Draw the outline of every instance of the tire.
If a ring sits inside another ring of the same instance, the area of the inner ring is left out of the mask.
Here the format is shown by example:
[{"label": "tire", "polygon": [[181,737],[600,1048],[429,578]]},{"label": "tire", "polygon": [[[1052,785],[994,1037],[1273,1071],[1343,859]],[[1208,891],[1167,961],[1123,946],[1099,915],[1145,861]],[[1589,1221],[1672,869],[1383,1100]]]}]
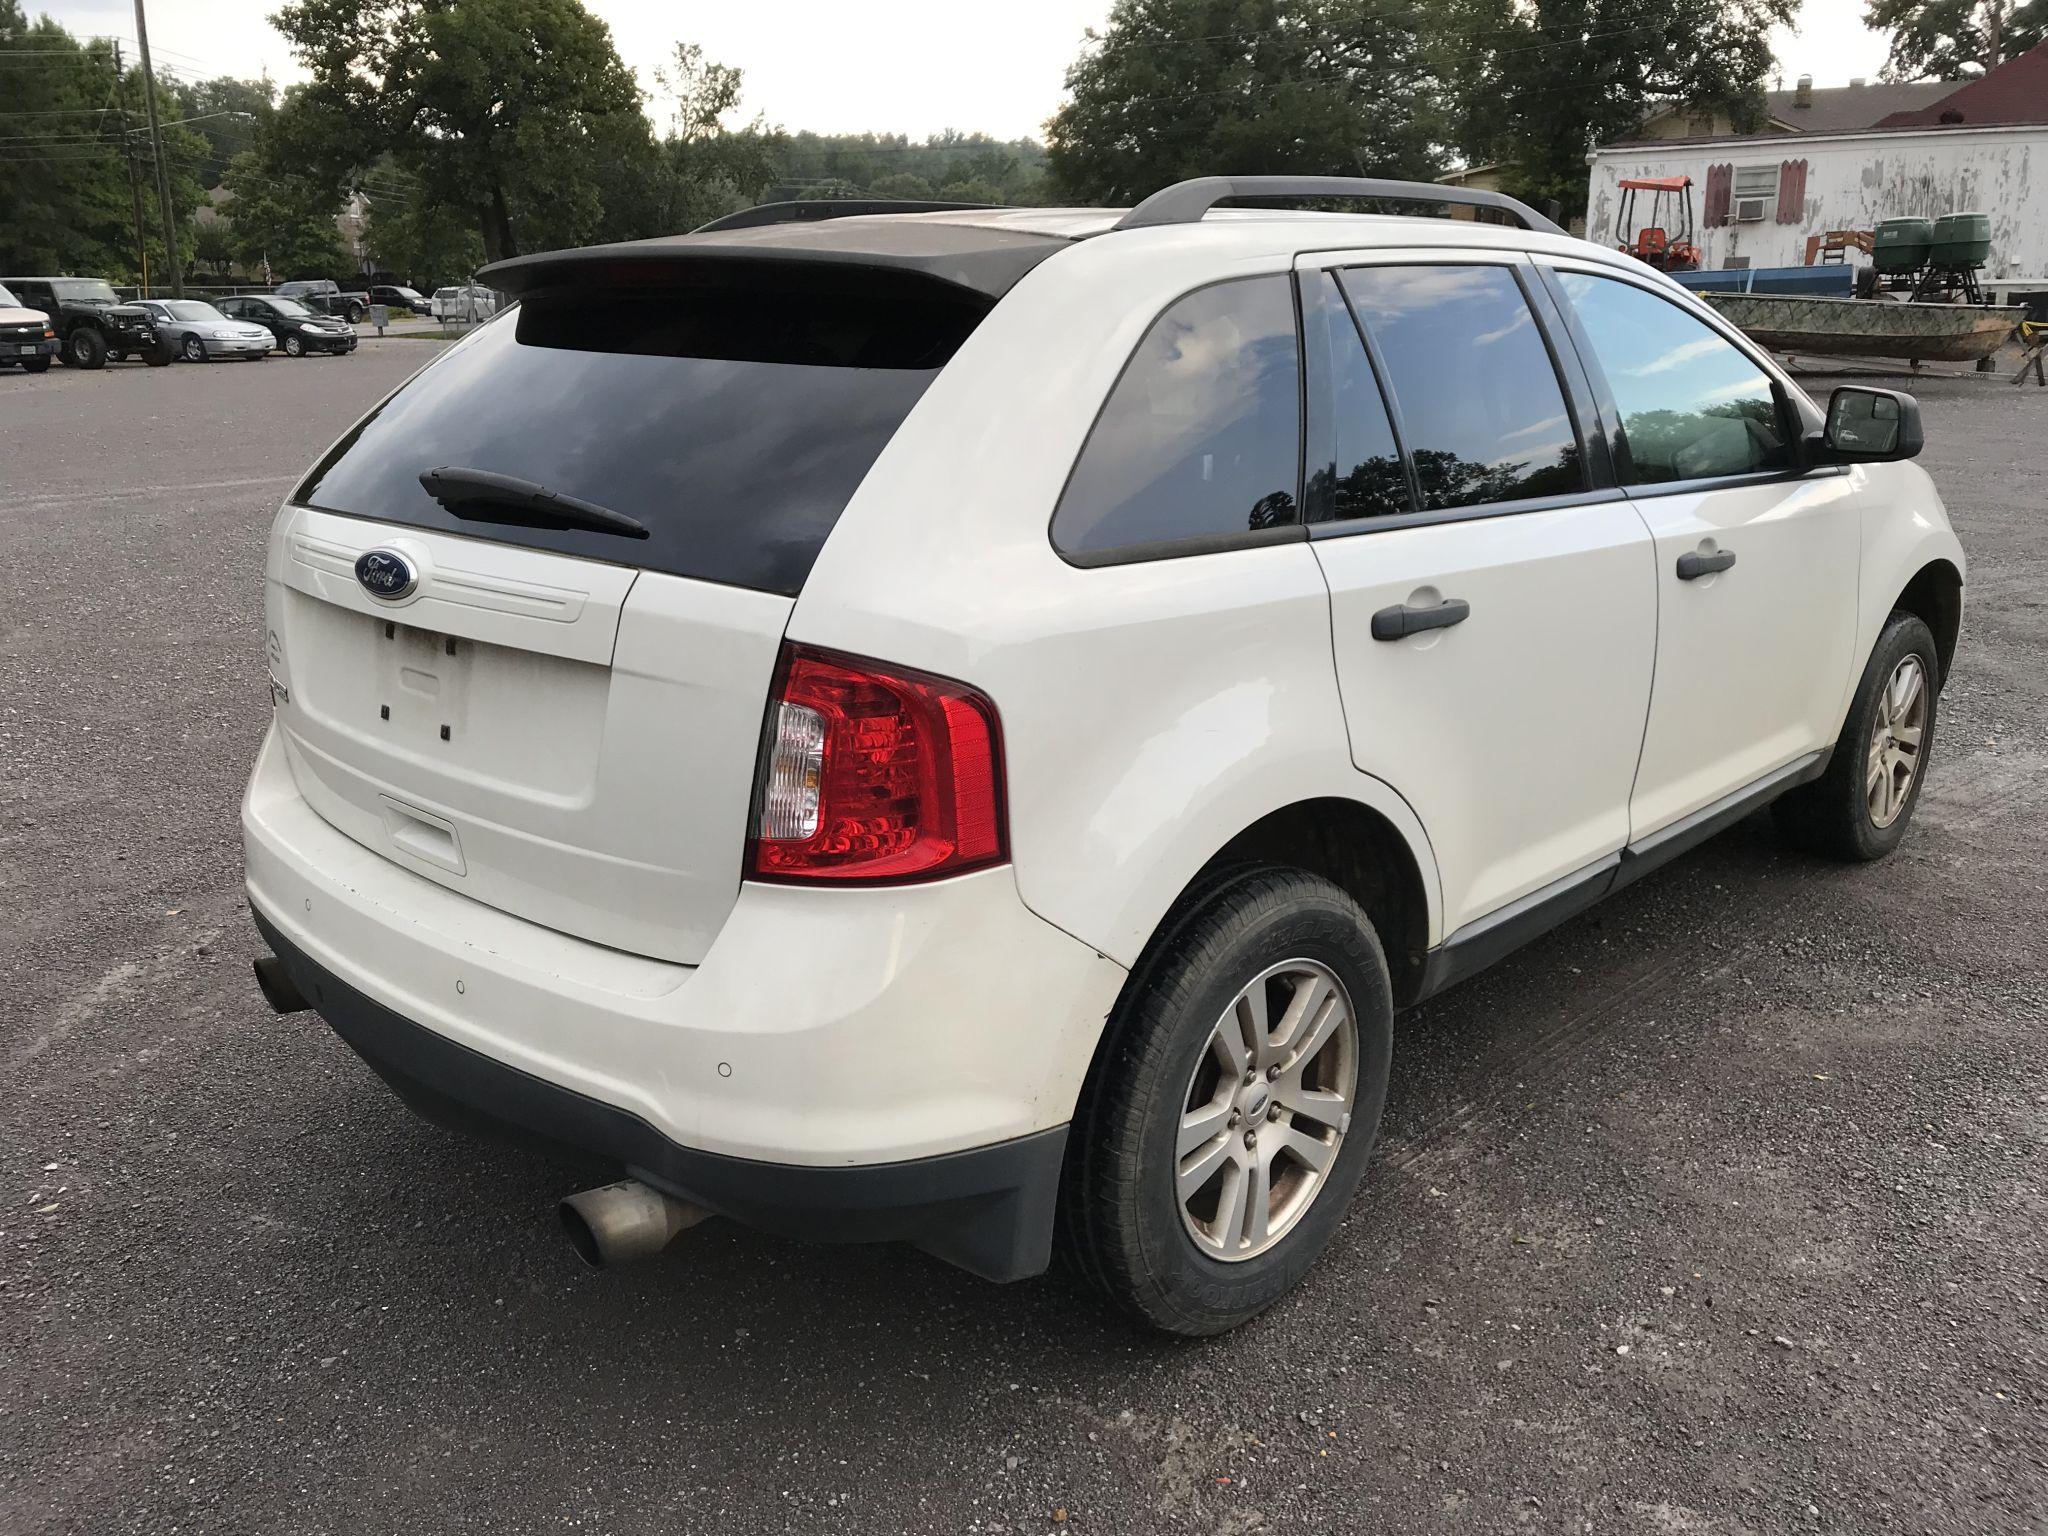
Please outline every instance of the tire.
[{"label": "tire", "polygon": [[51,358],[47,355],[23,361],[19,364],[27,374],[41,374],[47,372],[51,365]]},{"label": "tire", "polygon": [[365,306],[359,303],[351,302],[345,306],[344,316],[350,324],[360,323],[367,311]]},{"label": "tire", "polygon": [[168,366],[173,360],[174,354],[168,342],[159,341],[151,350],[140,354],[141,360],[149,367],[156,368]]},{"label": "tire", "polygon": [[[1781,831],[1794,843],[1820,855],[1847,862],[1870,862],[1887,856],[1903,839],[1920,793],[1935,740],[1941,673],[1938,651],[1931,631],[1919,617],[1895,611],[1882,630],[1857,688],[1824,777],[1781,796],[1772,809]],[[1918,697],[1904,698],[1900,679],[1917,664]],[[1902,727],[1919,733],[1909,747],[1893,732]],[[1876,782],[1880,751],[1884,753],[1881,784]]]},{"label": "tire", "polygon": [[208,361],[208,356],[203,342],[195,334],[186,337],[182,345],[182,355],[187,362],[200,363]]},{"label": "tire", "polygon": [[[1062,1245],[1084,1275],[1124,1309],[1165,1332],[1199,1337],[1232,1329],[1272,1305],[1299,1281],[1334,1235],[1364,1174],[1384,1103],[1392,1052],[1392,995],[1382,948],[1364,912],[1344,891],[1320,877],[1276,865],[1251,865],[1230,872],[1175,907],[1134,971],[1111,1019],[1074,1119],[1059,1205]],[[1223,1034],[1241,1019],[1240,998],[1269,969],[1292,973],[1261,984],[1278,1061],[1242,1080],[1228,1068]],[[1286,999],[1305,983],[1313,999],[1318,979],[1350,1004],[1351,1034],[1340,1024],[1290,1073]],[[1349,1054],[1348,1121],[1340,1132],[1277,1102],[1303,1103],[1302,1088],[1342,1088]],[[1246,1185],[1245,1213],[1259,1211],[1252,1159],[1263,1159],[1273,1183],[1265,1208],[1282,1223],[1259,1243],[1254,1225],[1231,1218],[1230,1193]],[[1317,1180],[1292,1150],[1303,1130],[1330,1151]],[[1184,1209],[1179,1174],[1216,1168]],[[1180,1152],[1184,1116],[1194,1136],[1220,1121],[1219,1134]],[[1265,1151],[1255,1151],[1245,1132],[1264,1132]]]},{"label": "tire", "polygon": [[102,368],[106,365],[108,349],[105,340],[97,330],[89,326],[81,326],[67,337],[64,346],[64,356],[71,365],[90,371]]},{"label": "tire", "polygon": [[305,346],[302,340],[296,335],[287,335],[282,342],[283,349],[288,356],[297,358],[305,355]]}]

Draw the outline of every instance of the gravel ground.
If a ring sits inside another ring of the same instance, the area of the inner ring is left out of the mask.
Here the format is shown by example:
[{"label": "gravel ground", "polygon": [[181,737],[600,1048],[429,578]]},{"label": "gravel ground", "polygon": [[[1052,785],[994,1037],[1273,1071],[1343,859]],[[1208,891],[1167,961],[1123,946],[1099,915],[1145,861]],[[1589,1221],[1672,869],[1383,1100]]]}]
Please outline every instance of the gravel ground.
[{"label": "gravel ground", "polygon": [[421,1125],[314,1018],[269,1016],[248,974],[258,946],[241,899],[235,804],[267,713],[259,598],[263,529],[295,472],[433,345],[392,340],[347,359],[0,376],[0,1398],[0,1532],[355,1532],[384,1531],[1477,1532],[2048,1531],[2048,952],[2048,668],[2047,391],[1975,379],[1923,385],[1932,469],[1975,561],[1964,642],[1914,831],[1887,865],[1846,871],[1785,853],[1758,817],[1402,1022],[1385,1141],[1340,1241],[1296,1295],[1233,1337],[1192,1345],[1138,1335],[1065,1276],[994,1289],[904,1249],[808,1249],[712,1222],[637,1270],[585,1273],[555,1232],[550,1207],[575,1174]]}]

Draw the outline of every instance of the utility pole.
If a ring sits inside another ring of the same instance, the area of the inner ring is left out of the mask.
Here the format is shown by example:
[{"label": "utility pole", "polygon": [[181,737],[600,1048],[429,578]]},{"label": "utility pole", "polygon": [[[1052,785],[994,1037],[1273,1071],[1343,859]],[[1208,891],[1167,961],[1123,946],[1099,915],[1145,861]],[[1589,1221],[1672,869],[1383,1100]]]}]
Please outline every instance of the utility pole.
[{"label": "utility pole", "polygon": [[155,88],[144,14],[144,0],[135,0],[134,6],[138,43],[145,80],[147,110],[156,170],[163,229],[174,297],[183,298],[182,264],[177,255],[175,217],[171,193],[168,168],[163,152]]},{"label": "utility pole", "polygon": [[128,114],[121,88],[126,76],[120,43],[116,41],[114,47],[116,59],[116,99],[119,103],[122,151],[130,183],[138,266],[142,287],[142,298],[150,296],[141,190],[135,163],[135,147],[129,125]]}]

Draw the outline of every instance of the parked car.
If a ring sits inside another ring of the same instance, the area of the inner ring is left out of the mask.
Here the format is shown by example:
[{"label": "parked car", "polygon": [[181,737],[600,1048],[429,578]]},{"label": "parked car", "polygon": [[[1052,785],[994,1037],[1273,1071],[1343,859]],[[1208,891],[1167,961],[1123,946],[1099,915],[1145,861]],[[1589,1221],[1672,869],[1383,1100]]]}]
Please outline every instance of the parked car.
[{"label": "parked car", "polygon": [[67,277],[9,277],[0,279],[25,307],[41,311],[60,341],[59,358],[67,364],[91,370],[133,355],[152,367],[168,364],[172,356],[159,340],[148,312],[136,304],[122,302],[111,285],[102,279]]},{"label": "parked car", "polygon": [[275,290],[275,297],[292,300],[316,312],[345,320],[352,324],[360,322],[367,313],[370,300],[368,292],[343,290],[334,280],[296,280],[280,284]]},{"label": "parked car", "polygon": [[[273,1007],[314,1008],[423,1114],[583,1148],[622,1180],[565,1202],[569,1236],[594,1263],[650,1251],[710,1212],[810,1240],[904,1239],[994,1280],[1037,1273],[1060,1237],[1095,1284],[1156,1327],[1196,1335],[1236,1325],[1288,1291],[1337,1232],[1367,1166],[1389,1081],[1394,1017],[1768,803],[1798,844],[1852,862],[1894,850],[1920,796],[1962,615],[1964,555],[1918,453],[1920,413],[1909,395],[1845,384],[1822,410],[1774,360],[1664,274],[1574,238],[1514,200],[1465,188],[1316,178],[1215,178],[1168,187],[1136,208],[823,217],[518,258],[484,271],[521,309],[446,350],[349,431],[285,501],[270,534],[266,647],[275,712],[243,805],[248,897],[271,953],[256,968]],[[1254,209],[1206,219],[1216,201],[1290,197],[1469,204],[1514,224]]]},{"label": "parked car", "polygon": [[386,305],[389,310],[428,316],[431,311],[430,301],[415,290],[408,287],[392,285],[376,285],[367,290],[370,303]]},{"label": "parked car", "polygon": [[354,351],[359,341],[352,326],[335,317],[317,313],[294,300],[270,295],[236,295],[223,299],[218,307],[228,320],[253,324],[269,331],[285,354],[294,358],[313,353],[347,354]]},{"label": "parked car", "polygon": [[431,301],[431,312],[434,318],[443,321],[476,321],[488,318],[497,312],[497,297],[493,290],[475,285],[458,285],[437,289]]},{"label": "parked car", "polygon": [[20,366],[28,373],[46,373],[60,345],[57,334],[43,311],[25,306],[4,286],[0,286],[0,367]]},{"label": "parked car", "polygon": [[154,318],[158,335],[172,352],[190,362],[205,362],[215,358],[261,360],[269,354],[275,340],[269,328],[247,320],[231,319],[210,303],[194,300],[148,300],[137,301]]}]

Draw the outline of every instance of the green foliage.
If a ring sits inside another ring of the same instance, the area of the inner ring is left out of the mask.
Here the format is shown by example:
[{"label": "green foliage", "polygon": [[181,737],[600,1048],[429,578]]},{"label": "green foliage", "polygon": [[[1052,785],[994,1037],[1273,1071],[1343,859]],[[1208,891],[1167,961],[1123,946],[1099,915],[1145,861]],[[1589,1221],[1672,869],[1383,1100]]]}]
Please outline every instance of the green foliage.
[{"label": "green foliage", "polygon": [[331,124],[331,135],[308,148],[317,167],[337,183],[388,155],[418,182],[426,198],[470,211],[491,260],[528,248],[582,243],[600,234],[605,214],[596,185],[608,156],[644,156],[653,148],[638,87],[614,50],[608,28],[575,0],[289,0],[273,19],[312,78],[305,92],[307,112]]},{"label": "green foliage", "polygon": [[[29,24],[19,0],[0,0],[0,97],[9,116],[0,121],[0,271],[19,273],[76,273],[126,283],[138,281],[145,256],[152,279],[167,271],[153,161],[144,129],[146,100],[141,70],[128,58],[117,71],[113,43],[101,38],[82,44],[46,15]],[[160,90],[164,148],[180,228],[179,256],[189,256],[191,215],[204,193],[195,170],[205,155],[205,139],[175,121],[182,115],[174,95]],[[142,189],[146,235],[143,251],[137,252],[129,163],[130,150]]]},{"label": "green foliage", "polygon": [[1438,90],[1422,12],[1366,0],[1118,0],[1107,23],[1065,77],[1070,99],[1049,124],[1048,158],[1055,188],[1064,196],[1086,202],[1127,203],[1178,179],[1217,172],[1369,175],[1426,178],[1440,169]]},{"label": "green foliage", "polygon": [[224,278],[230,275],[237,259],[231,223],[227,218],[217,218],[194,225],[193,256],[194,264],[212,276]]},{"label": "green foliage", "polygon": [[787,138],[780,178],[769,195],[778,199],[841,196],[899,197],[925,199],[950,195],[940,190],[949,185],[978,185],[987,195],[973,200],[1025,205],[1045,202],[1046,150],[1034,140],[1001,141],[985,135],[946,131],[916,142],[904,135],[795,133]]},{"label": "green foliage", "polygon": [[252,145],[274,113],[277,103],[277,88],[269,81],[219,77],[191,85],[163,79],[159,84],[175,98],[174,115],[191,121],[191,130],[206,143],[204,159],[193,169],[205,188],[218,186],[232,157]]},{"label": "green foliage", "polygon": [[344,250],[334,218],[343,200],[334,184],[281,163],[268,150],[243,152],[230,162],[223,182],[234,197],[224,208],[232,247],[244,267],[273,281],[332,277],[352,270],[350,254]]},{"label": "green foliage", "polygon": [[412,188],[409,192],[401,171],[387,169],[377,183],[382,190],[371,194],[365,243],[380,269],[391,271],[424,292],[466,281],[483,261],[483,244],[475,221],[466,210],[437,203]]},{"label": "green foliage", "polygon": [[1763,113],[1761,83],[1772,67],[1769,28],[1792,21],[1797,0],[1451,0],[1440,35],[1447,92],[1454,105],[1450,136],[1472,163],[1500,163],[1508,167],[1507,189],[1530,200],[1557,200],[1569,213],[1583,209],[1587,183],[1585,155],[1594,145],[1624,136],[1657,111],[1675,105],[1703,115],[1725,113],[1739,130],[1760,126]]},{"label": "green foliage", "polygon": [[1889,79],[1904,80],[1927,78],[1958,80],[1977,75],[2048,40],[2048,0],[2031,0],[2015,5],[2012,0],[1867,0],[1863,20],[1872,29],[1892,34],[1885,72]]},{"label": "green foliage", "polygon": [[869,191],[874,197],[907,200],[927,201],[936,198],[936,190],[928,180],[915,174],[898,172],[878,178],[870,184]]}]

